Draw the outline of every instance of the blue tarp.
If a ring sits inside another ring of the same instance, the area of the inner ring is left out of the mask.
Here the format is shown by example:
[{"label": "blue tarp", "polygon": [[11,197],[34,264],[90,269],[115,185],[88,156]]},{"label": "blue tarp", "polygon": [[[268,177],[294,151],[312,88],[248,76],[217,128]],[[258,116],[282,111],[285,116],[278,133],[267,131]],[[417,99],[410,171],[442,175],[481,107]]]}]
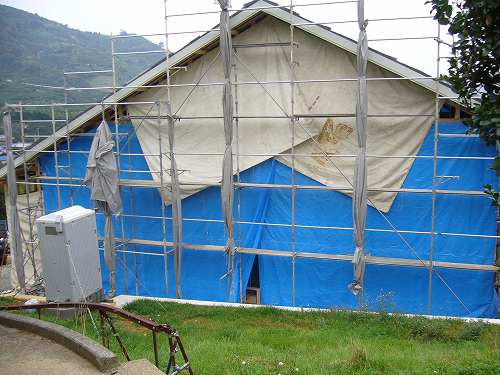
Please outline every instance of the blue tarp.
[{"label": "blue tarp", "polygon": [[[436,232],[434,260],[454,263],[493,264],[496,244],[495,238],[453,236],[446,233],[496,235],[495,209],[485,196],[437,194],[436,199]],[[334,191],[306,189],[296,190],[295,203],[295,251],[300,252],[337,254],[352,254],[354,249],[352,227],[352,203],[350,197]],[[235,226],[236,245],[245,247],[291,251],[292,228],[270,224],[291,224],[291,189],[244,188],[240,192],[240,213],[242,224]],[[371,310],[386,309],[409,313],[427,313],[429,272],[426,268],[367,264],[365,278],[365,303]],[[240,275],[242,291],[246,289],[254,259],[253,255],[236,255],[237,269],[229,298],[226,280],[221,278],[226,271],[223,252],[184,249],[181,284],[184,298],[218,301],[240,301]],[[496,317],[498,301],[494,288],[494,271],[488,271],[436,268],[440,275],[467,306],[469,313],[435,274],[432,281],[432,314],[461,316]],[[297,256],[295,266],[295,305],[307,307],[358,308],[358,299],[346,288],[352,277],[352,263],[343,261],[304,259]],[[174,297],[173,254],[162,255],[171,248],[130,244],[119,248],[117,264],[117,293]],[[121,187],[124,206],[123,229],[119,219],[115,219],[115,236],[161,241],[163,237],[161,198],[158,191],[152,188]],[[225,245],[222,219],[219,187],[210,187],[183,200],[184,242],[191,244]],[[428,260],[432,240],[428,234],[403,234],[413,251],[394,233],[373,231],[369,229],[392,229],[374,208],[368,207],[366,251],[369,256]],[[485,183],[497,184],[495,175],[488,167],[492,160],[472,160],[445,158],[438,160],[437,175],[449,177],[439,179],[438,189],[482,191]],[[288,257],[259,256],[261,304],[292,305],[292,259]],[[432,194],[399,193],[387,216],[397,229],[426,232],[431,231]],[[442,136],[439,140],[439,155],[489,157],[497,155],[494,147],[486,147],[479,138]],[[291,184],[291,169],[275,160],[269,160],[242,172],[242,182]],[[432,189],[433,158],[418,158],[414,163],[404,183],[403,188]],[[126,169],[148,171],[144,157],[121,155],[121,178],[151,180],[150,172],[130,173]],[[74,204],[91,207],[88,188],[83,187],[62,187],[62,208]],[[121,124],[119,131],[130,135],[119,138],[121,153],[143,153],[131,124]],[[87,154],[71,154],[72,176],[84,177]],[[45,210],[57,210],[56,186],[43,186]],[[55,176],[54,156],[46,153],[39,161],[44,175]],[[465,127],[460,123],[440,123],[438,132],[448,134],[465,134]],[[89,151],[92,138],[82,136],[71,140],[71,150]],[[418,155],[433,156],[433,129],[431,129]],[[299,185],[321,185],[297,172],[294,181]],[[172,241],[171,222],[167,220],[165,240]],[[58,154],[60,165],[68,165],[67,152]],[[102,237],[104,222],[102,215],[98,215],[98,229]],[[60,176],[69,176],[68,168],[60,168]],[[107,272],[102,261],[104,283],[107,288]],[[337,227],[338,229],[316,229],[307,226]],[[63,150],[68,147],[63,142],[58,149]],[[166,216],[170,218],[170,208],[166,207]],[[239,204],[235,203],[235,219]]]}]

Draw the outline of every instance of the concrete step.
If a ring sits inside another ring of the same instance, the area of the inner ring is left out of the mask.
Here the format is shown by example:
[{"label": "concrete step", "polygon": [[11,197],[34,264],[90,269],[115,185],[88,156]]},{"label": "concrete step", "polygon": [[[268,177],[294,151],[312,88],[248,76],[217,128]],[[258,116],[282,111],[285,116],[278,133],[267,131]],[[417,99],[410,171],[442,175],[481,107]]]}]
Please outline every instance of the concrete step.
[{"label": "concrete step", "polygon": [[139,359],[141,360],[136,360],[124,363],[118,370],[118,375],[163,375],[165,374],[148,361],[144,359]]}]

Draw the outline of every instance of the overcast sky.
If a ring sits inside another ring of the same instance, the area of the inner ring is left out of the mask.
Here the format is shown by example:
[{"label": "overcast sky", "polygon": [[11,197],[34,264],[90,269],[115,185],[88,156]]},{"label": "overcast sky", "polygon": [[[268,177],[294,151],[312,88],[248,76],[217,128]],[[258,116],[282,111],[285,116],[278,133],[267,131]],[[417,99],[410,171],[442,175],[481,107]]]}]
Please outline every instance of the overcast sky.
[{"label": "overcast sky", "polygon": [[[165,27],[163,15],[163,0],[0,0],[0,3],[18,8],[84,31],[99,32],[105,34],[118,33],[123,29],[130,33],[146,34],[163,32]],[[370,46],[397,58],[401,61],[430,74],[436,74],[437,45],[433,40],[406,40],[400,41],[369,42]],[[384,38],[437,36],[437,23],[430,19],[415,20],[371,22],[367,28],[369,39]],[[365,15],[367,19],[421,16],[429,16],[430,7],[422,0],[365,0]],[[316,22],[327,22],[349,20],[356,20],[356,3],[303,7],[297,7],[296,11],[305,17]],[[218,23],[218,14],[168,18],[169,32],[180,31],[205,30],[212,27]],[[215,0],[168,0],[168,14],[194,12],[220,9]],[[171,35],[170,42],[170,50],[176,50],[199,34]],[[353,23],[330,26],[333,30],[351,37],[357,40],[357,25]],[[240,8],[249,0],[232,0],[232,9]],[[319,3],[326,0],[294,0],[294,4]],[[447,68],[446,60],[441,60],[441,74]],[[441,56],[449,55],[449,49],[441,47]],[[282,5],[290,4],[290,0],[273,0]],[[158,43],[163,39],[151,37],[152,42]],[[445,33],[446,29],[442,27],[441,32]]]}]

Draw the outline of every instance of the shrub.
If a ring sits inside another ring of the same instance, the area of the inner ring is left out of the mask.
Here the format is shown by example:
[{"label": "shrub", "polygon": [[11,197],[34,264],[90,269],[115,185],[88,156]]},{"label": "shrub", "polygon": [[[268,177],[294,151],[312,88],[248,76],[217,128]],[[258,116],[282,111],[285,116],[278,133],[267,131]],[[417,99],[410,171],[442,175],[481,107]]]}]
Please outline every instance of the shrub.
[{"label": "shrub", "polygon": [[459,340],[470,341],[478,341],[481,337],[487,326],[486,324],[479,322],[475,322],[473,323],[469,323],[464,325],[461,331],[458,336]]},{"label": "shrub", "polygon": [[451,341],[453,338],[449,333],[447,329],[448,321],[436,320],[431,320],[424,318],[414,318],[409,320],[409,333],[410,337],[419,339],[425,341]]},{"label": "shrub", "polygon": [[357,369],[366,367],[367,365],[367,356],[366,349],[363,347],[359,345],[355,344],[351,344],[350,347],[351,356],[348,361],[348,365],[353,368],[357,368]]}]

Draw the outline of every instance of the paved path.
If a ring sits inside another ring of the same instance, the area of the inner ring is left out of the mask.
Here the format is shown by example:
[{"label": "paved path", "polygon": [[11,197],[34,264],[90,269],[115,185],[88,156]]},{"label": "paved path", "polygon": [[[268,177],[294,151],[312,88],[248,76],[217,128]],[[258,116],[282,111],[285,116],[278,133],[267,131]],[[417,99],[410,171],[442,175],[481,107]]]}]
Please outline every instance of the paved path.
[{"label": "paved path", "polygon": [[[65,347],[53,341],[28,332],[0,325],[0,375],[104,375],[96,367],[86,360]],[[113,375],[165,375],[145,359],[123,363]]]},{"label": "paved path", "polygon": [[0,325],[0,373],[3,375],[47,375],[103,375],[92,364],[68,349],[52,341],[30,333],[7,327]]}]

